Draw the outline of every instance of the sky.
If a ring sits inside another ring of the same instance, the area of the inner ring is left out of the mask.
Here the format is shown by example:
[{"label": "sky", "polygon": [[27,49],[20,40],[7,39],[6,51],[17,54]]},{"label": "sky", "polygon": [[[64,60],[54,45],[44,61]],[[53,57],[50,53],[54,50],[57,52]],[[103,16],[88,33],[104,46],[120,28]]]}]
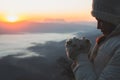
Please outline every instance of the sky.
[{"label": "sky", "polygon": [[91,15],[92,0],[0,0],[0,21],[5,21],[12,22],[24,20],[39,21],[45,21],[54,20],[52,21],[56,20],[75,21],[90,21],[94,20],[92,16]]}]

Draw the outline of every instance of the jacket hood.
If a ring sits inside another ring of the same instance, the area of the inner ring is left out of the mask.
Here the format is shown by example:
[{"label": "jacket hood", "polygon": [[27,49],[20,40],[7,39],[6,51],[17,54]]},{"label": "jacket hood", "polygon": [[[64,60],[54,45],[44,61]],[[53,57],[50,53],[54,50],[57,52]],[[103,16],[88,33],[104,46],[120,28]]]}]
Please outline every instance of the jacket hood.
[{"label": "jacket hood", "polygon": [[92,16],[100,19],[111,23],[117,25],[120,23],[120,0],[93,0],[92,11]]}]

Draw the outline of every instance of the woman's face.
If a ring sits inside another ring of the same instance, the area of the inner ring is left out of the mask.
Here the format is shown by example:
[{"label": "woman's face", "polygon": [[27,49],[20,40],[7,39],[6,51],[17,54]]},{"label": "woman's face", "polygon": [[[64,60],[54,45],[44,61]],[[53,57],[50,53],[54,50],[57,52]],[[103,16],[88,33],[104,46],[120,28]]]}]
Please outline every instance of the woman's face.
[{"label": "woman's face", "polygon": [[102,33],[106,36],[110,34],[116,27],[116,26],[108,22],[98,19],[97,20],[97,29],[100,29]]}]

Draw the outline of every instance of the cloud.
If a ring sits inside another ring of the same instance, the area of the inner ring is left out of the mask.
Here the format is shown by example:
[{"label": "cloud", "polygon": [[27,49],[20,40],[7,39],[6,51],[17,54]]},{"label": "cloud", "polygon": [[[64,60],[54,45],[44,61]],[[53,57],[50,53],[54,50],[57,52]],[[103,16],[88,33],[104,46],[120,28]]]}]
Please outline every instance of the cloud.
[{"label": "cloud", "polygon": [[60,23],[63,22],[61,23],[66,22],[64,19],[59,19],[55,18],[57,19],[50,18],[43,20],[46,22],[54,22],[57,23],[55,22]]}]

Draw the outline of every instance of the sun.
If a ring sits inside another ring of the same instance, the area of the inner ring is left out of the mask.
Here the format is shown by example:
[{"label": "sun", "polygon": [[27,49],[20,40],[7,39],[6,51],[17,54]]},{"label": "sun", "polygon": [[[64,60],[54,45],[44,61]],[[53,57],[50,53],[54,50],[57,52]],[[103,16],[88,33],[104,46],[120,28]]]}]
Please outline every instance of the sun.
[{"label": "sun", "polygon": [[6,19],[8,22],[17,22],[18,21],[18,17],[16,16],[7,16]]}]

